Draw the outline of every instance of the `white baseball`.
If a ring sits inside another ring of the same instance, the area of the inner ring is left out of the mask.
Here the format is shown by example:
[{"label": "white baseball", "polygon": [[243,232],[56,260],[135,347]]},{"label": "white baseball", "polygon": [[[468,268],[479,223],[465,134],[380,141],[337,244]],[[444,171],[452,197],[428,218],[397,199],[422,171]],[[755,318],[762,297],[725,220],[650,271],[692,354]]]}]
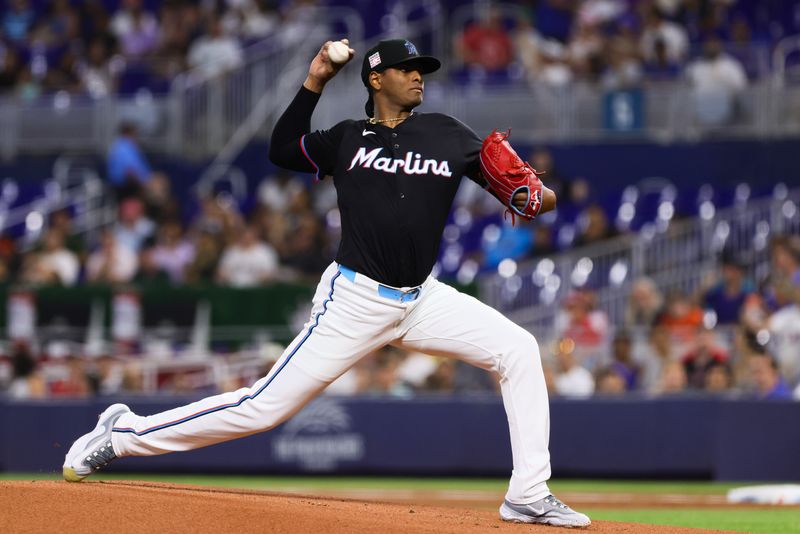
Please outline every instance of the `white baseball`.
[{"label": "white baseball", "polygon": [[349,58],[349,48],[346,44],[341,41],[333,41],[328,47],[327,51],[331,62],[338,64],[342,64],[347,62]]}]

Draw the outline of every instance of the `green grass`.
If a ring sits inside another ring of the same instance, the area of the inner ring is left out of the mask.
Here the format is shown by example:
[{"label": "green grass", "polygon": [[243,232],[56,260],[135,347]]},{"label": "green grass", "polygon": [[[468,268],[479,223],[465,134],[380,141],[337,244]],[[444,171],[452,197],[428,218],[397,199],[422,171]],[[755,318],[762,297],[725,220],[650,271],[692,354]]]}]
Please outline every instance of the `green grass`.
[{"label": "green grass", "polygon": [[[328,490],[357,489],[396,490],[449,490],[494,492],[500,495],[506,490],[507,479],[471,478],[397,478],[375,477],[302,477],[199,475],[172,475],[132,473],[126,474],[104,473],[92,476],[92,480],[138,480],[274,491],[324,492]],[[656,508],[622,509],[593,507],[587,510],[593,519],[627,522],[678,526],[768,534],[784,534],[800,532],[800,510],[780,508],[762,509]],[[555,494],[570,492],[660,494],[723,495],[730,489],[743,484],[684,481],[615,481],[593,480],[557,480],[549,484]],[[0,480],[60,480],[60,474],[0,473]]]},{"label": "green grass", "polygon": [[744,483],[729,483],[686,481],[625,481],[603,480],[555,480],[548,484],[554,493],[561,492],[623,493],[713,495],[725,495],[730,489],[742,486]]},{"label": "green grass", "polygon": [[800,509],[693,509],[683,508],[669,509],[665,508],[657,509],[641,508],[643,509],[593,509],[587,510],[593,519],[634,523],[665,525],[766,534],[786,534],[800,532]]}]

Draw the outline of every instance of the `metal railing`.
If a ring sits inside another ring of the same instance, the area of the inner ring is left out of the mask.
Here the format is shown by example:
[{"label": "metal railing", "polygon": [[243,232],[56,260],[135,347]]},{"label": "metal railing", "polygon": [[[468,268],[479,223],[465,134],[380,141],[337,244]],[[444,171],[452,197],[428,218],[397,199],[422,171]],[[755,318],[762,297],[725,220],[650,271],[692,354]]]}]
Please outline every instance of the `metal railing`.
[{"label": "metal railing", "polygon": [[[687,85],[681,82],[655,84],[642,89],[644,122],[641,128],[621,133],[605,128],[603,115],[605,92],[594,86],[578,84],[563,88],[507,86],[503,87],[467,87],[434,79],[427,82],[426,100],[420,110],[441,112],[457,117],[478,132],[487,132],[496,127],[514,127],[515,138],[521,142],[605,141],[652,140],[662,142],[745,137],[776,138],[800,136],[800,87],[780,87],[764,82],[749,87],[739,95],[735,113],[727,121],[717,124],[704,124],[695,112],[700,105]],[[167,97],[115,98],[92,102],[73,102],[61,110],[53,102],[23,103],[0,98],[0,151],[5,158],[21,153],[50,153],[58,151],[104,153],[121,118],[148,116],[153,128],[142,130],[140,138],[148,150],[198,158],[216,155],[251,115],[254,109],[243,103],[252,98],[266,108],[256,115],[267,119],[245,126],[249,137],[265,139],[271,130],[277,111],[287,105],[308,64],[291,68],[277,60],[270,67],[267,63],[205,84],[200,88],[180,90]],[[358,65],[349,65],[328,88],[314,115],[314,127],[329,127],[340,120],[362,117],[366,92],[358,79]],[[269,78],[287,80],[282,88],[266,89],[260,81]]]},{"label": "metal railing", "polygon": [[184,153],[206,155],[220,150],[259,104],[268,94],[268,104],[282,105],[281,90],[290,79],[292,87],[296,87],[297,65],[302,64],[305,69],[320,43],[335,36],[333,27],[346,27],[345,34],[358,42],[363,40],[364,33],[363,20],[356,9],[343,7],[331,8],[313,8],[305,15],[306,23],[303,40],[297,41],[287,36],[275,38],[275,46],[267,48],[254,44],[250,53],[245,52],[245,64],[223,75],[209,78],[202,69],[194,69],[178,76],[173,82],[169,97],[169,146]]},{"label": "metal railing", "polygon": [[[142,142],[151,150],[201,158],[217,155],[240,130],[248,133],[240,138],[267,137],[277,111],[287,104],[317,46],[327,38],[343,36],[331,34],[333,21],[346,28],[358,50],[363,51],[361,19],[351,8],[325,9],[325,22],[313,27],[306,39],[290,47],[254,45],[241,68],[209,80],[193,70],[176,77],[168,96],[155,96],[143,93],[133,97],[109,97],[97,100],[75,97],[63,92],[28,102],[9,97],[0,98],[0,155],[9,158],[21,152],[33,153],[58,151],[104,152],[122,118],[140,120]],[[727,120],[717,123],[701,120],[707,101],[699,98],[683,80],[642,85],[643,127],[622,133],[606,129],[604,113],[607,92],[600,87],[582,82],[558,88],[514,83],[504,86],[464,85],[443,80],[441,74],[429,79],[423,111],[440,111],[457,117],[480,132],[500,126],[514,126],[517,140],[536,142],[644,139],[662,141],[691,141],[706,137],[783,137],[800,135],[800,87],[786,82],[786,59],[800,47],[800,36],[782,40],[773,54],[774,76],[758,79],[736,97]],[[358,79],[358,61],[346,67],[327,90],[314,121],[326,127],[346,118],[362,117],[365,94]],[[399,7],[387,35],[401,31],[415,38],[421,36],[442,51],[448,47],[444,43],[444,17],[432,0],[419,0],[431,10],[431,16],[419,21],[401,20],[410,13]]]},{"label": "metal railing", "polygon": [[[285,65],[281,76],[275,80],[270,91],[263,91],[250,110],[215,156],[213,161],[199,179],[198,189],[209,188],[212,182],[230,174],[232,161],[251,140],[261,134],[265,136],[272,130],[281,110],[284,109],[306,76],[309,58],[314,56],[320,43],[329,40],[342,38],[324,29],[313,39],[306,39],[298,44],[291,58]],[[430,39],[436,48],[437,41],[435,29],[440,27],[441,7],[435,0],[420,0],[416,3],[398,2],[391,10],[391,26],[386,33],[373,40],[388,38],[398,32],[411,38],[431,32]],[[355,24],[360,20],[352,10],[340,10],[342,18],[352,29],[346,32],[351,46],[358,50],[366,50],[369,45],[364,40],[363,28]],[[354,84],[360,86],[360,74],[357,60],[353,66],[339,74],[331,86],[352,88]],[[430,15],[419,22],[409,21],[411,9],[419,7]],[[341,113],[341,109],[328,107],[328,112]],[[332,11],[325,10],[326,17]]]},{"label": "metal railing", "polygon": [[503,273],[484,277],[480,282],[482,299],[519,324],[545,339],[549,339],[560,302],[571,291],[589,284],[597,291],[598,306],[607,313],[612,324],[622,324],[632,282],[643,276],[651,277],[661,291],[667,294],[677,290],[690,294],[699,288],[704,278],[718,269],[721,251],[735,255],[753,279],[764,279],[769,270],[768,245],[771,235],[800,234],[800,189],[789,190],[779,185],[773,197],[738,203],[732,207],[717,211],[709,204],[700,206],[700,216],[689,220],[648,224],[636,234],[619,237],[596,245],[579,248],[556,256],[505,267]]},{"label": "metal railing", "polygon": [[[77,234],[86,234],[91,241],[96,237],[93,233],[106,226],[115,220],[114,205],[103,181],[97,174],[92,163],[71,157],[60,157],[54,164],[52,179],[44,183],[42,193],[26,203],[11,208],[0,199],[0,232],[17,227],[23,227],[24,245],[28,246],[34,243],[47,227],[47,217],[59,209],[70,207],[74,213],[72,231]],[[4,187],[16,188],[14,180],[6,180]]]}]

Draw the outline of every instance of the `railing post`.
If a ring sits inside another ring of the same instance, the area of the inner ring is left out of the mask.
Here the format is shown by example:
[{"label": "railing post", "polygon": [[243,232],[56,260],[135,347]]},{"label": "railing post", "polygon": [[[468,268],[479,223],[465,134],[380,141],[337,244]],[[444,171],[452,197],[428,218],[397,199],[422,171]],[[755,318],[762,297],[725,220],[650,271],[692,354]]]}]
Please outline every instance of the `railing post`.
[{"label": "railing post", "polygon": [[226,132],[225,97],[224,85],[227,76],[223,74],[215,78],[209,82],[208,106],[206,128],[206,153],[214,153],[224,145]]},{"label": "railing post", "polygon": [[17,108],[12,100],[5,98],[0,101],[0,156],[4,160],[10,160],[17,154],[19,131],[17,127]]},{"label": "railing post", "polygon": [[184,152],[182,144],[184,139],[185,127],[184,117],[185,91],[185,75],[178,75],[174,80],[167,98],[166,108],[167,122],[167,141],[168,151],[173,154],[179,154]]}]

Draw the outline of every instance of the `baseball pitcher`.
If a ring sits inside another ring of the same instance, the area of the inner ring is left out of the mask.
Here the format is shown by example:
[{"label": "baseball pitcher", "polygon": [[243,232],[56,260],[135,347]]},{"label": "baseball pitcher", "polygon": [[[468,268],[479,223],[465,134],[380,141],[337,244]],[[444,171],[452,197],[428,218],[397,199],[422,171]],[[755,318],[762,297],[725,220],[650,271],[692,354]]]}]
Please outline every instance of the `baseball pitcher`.
[{"label": "baseball pitcher", "polygon": [[334,180],[341,215],[342,237],[335,260],[321,276],[308,322],[267,375],[248,388],[211,397],[149,417],[135,414],[125,405],[115,404],[102,413],[96,429],[78,439],[66,455],[63,471],[65,479],[77,482],[119,457],[155,455],[198,448],[269,430],[288,419],[364,356],[386,345],[459,359],[498,374],[509,425],[514,467],[500,514],[502,520],[572,527],[589,526],[590,520],[553,497],[547,484],[550,475],[548,398],[536,338],[492,308],[436,280],[430,275],[438,254],[443,229],[462,176],[466,176],[490,190],[514,216],[530,219],[555,207],[555,196],[509,145],[505,134],[494,132],[483,141],[471,129],[449,115],[413,111],[423,102],[425,76],[441,67],[438,59],[420,54],[410,40],[382,40],[362,57],[361,79],[368,92],[366,119],[342,121],[328,130],[310,131],[310,119],[326,84],[354,57],[352,48],[336,63],[327,52],[333,43],[325,43],[311,63],[306,80],[274,128],[269,158],[281,167]]}]

